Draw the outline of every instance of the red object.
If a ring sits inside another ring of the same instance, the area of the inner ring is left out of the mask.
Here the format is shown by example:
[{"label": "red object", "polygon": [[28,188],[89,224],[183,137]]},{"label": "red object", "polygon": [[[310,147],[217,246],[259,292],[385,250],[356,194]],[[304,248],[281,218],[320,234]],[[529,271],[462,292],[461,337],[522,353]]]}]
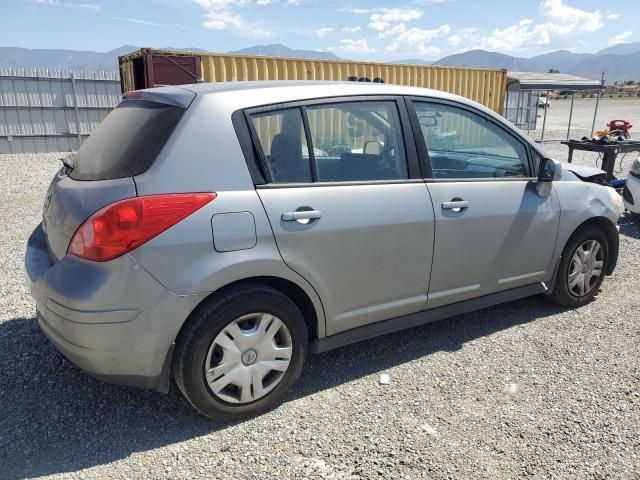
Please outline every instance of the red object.
[{"label": "red object", "polygon": [[74,234],[68,248],[68,253],[90,260],[101,262],[114,259],[138,247],[176,224],[216,198],[216,193],[186,193],[143,196],[122,200],[103,207],[84,221]]},{"label": "red object", "polygon": [[195,83],[193,74],[200,76],[200,57],[192,56],[167,56],[155,54],[146,54],[144,58],[146,73],[146,84],[142,87],[137,86],[137,88],[149,88],[166,85],[174,85],[191,84]]},{"label": "red object", "polygon": [[124,96],[127,99],[137,99],[141,98],[142,92],[139,90],[133,90],[135,91],[130,91],[125,93]]},{"label": "red object", "polygon": [[[195,84],[194,75],[201,78],[201,56],[191,55],[187,53],[181,55],[169,54],[165,55],[148,48],[139,49],[139,54],[130,60],[134,90],[143,89],[167,85]],[[125,84],[122,66],[130,56],[119,56],[121,84],[122,93],[125,93]]]},{"label": "red object", "polygon": [[633,125],[628,122],[624,120],[611,120],[607,125],[610,131],[617,130],[622,131],[625,138],[629,138],[630,134],[629,131]]}]

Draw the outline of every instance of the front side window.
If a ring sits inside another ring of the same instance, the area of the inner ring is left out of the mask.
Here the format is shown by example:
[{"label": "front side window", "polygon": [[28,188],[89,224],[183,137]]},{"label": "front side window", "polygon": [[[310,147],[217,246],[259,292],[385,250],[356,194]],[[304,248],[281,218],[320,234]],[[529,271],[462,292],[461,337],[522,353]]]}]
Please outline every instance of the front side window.
[{"label": "front side window", "polygon": [[311,176],[310,159],[303,124],[301,112],[299,108],[288,109],[264,113],[252,114],[250,118],[267,166],[271,175],[273,183],[292,183],[311,182]]},{"label": "front side window", "polygon": [[484,117],[465,109],[437,103],[416,102],[415,106],[421,130],[428,150],[434,178],[489,178],[528,177],[527,152],[524,144]]},{"label": "front side window", "polygon": [[320,105],[313,105],[306,108],[317,171],[318,181],[325,182],[386,180],[408,179],[407,163],[399,117],[395,101],[358,101]]}]

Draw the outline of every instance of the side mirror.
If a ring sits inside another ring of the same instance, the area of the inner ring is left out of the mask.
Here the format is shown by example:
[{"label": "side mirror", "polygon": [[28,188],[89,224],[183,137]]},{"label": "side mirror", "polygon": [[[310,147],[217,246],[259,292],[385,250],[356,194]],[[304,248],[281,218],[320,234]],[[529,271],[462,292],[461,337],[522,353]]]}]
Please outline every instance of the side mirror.
[{"label": "side mirror", "polygon": [[551,191],[551,182],[559,180],[562,176],[562,164],[551,158],[543,158],[540,163],[536,188],[538,194],[542,197],[550,196]]}]

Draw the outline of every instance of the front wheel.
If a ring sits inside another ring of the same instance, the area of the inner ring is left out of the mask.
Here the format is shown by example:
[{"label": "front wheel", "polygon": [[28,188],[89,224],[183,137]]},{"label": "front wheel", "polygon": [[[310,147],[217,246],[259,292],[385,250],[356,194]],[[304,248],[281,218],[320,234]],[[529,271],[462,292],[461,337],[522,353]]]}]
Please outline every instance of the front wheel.
[{"label": "front wheel", "polygon": [[228,420],[257,415],[276,406],[298,378],[303,365],[307,347],[307,331],[304,319],[296,304],[277,290],[261,285],[252,285],[233,289],[212,297],[196,311],[188,321],[178,338],[173,370],[177,385],[190,403],[203,414],[212,418]]},{"label": "front wheel", "polygon": [[603,281],[608,264],[609,245],[606,236],[602,230],[594,226],[589,225],[582,228],[573,235],[565,247],[562,256],[554,288],[549,297],[553,302],[566,307],[578,307],[588,302],[596,295]]}]

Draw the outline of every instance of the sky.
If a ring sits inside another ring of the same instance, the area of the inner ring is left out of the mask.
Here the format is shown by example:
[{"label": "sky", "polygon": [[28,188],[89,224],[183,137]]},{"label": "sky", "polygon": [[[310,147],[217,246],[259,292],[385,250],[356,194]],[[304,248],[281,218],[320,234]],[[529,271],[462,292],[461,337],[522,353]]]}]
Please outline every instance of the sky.
[{"label": "sky", "polygon": [[386,61],[421,58],[431,60],[477,48],[526,57],[560,49],[578,52],[593,52],[614,44],[640,41],[640,11],[629,6],[635,2],[605,2],[593,0],[375,0],[6,0],[0,0],[0,46],[106,51],[125,45],[144,47],[202,48],[209,51],[224,52],[260,44],[281,43],[291,48],[330,51],[343,58]]}]

